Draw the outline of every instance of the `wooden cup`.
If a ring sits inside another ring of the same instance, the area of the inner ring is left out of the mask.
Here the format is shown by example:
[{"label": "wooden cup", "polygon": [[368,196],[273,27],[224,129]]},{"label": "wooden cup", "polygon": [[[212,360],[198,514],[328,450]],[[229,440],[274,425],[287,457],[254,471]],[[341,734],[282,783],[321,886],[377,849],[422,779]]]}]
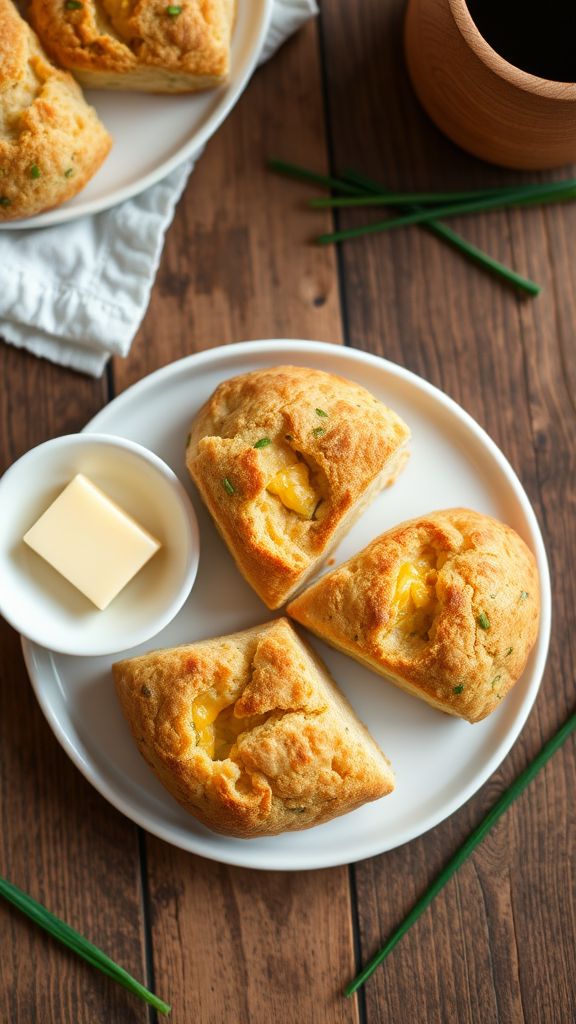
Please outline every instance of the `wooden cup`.
[{"label": "wooden cup", "polygon": [[405,25],[405,48],[409,73],[415,90],[424,108],[438,127],[458,145],[484,160],[503,166],[520,169],[541,169],[559,166],[576,160],[576,84],[550,81],[525,72],[511,64],[492,49],[477,29],[464,0],[409,0]]}]

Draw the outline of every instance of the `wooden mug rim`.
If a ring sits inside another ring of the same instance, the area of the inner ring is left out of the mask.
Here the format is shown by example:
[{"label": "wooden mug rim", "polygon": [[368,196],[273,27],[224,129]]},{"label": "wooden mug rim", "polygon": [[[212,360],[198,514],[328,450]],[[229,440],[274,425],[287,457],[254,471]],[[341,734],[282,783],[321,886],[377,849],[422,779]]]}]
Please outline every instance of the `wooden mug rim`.
[{"label": "wooden mug rim", "polygon": [[465,0],[448,0],[449,7],[456,26],[465,42],[473,52],[491,72],[502,78],[515,87],[532,94],[556,100],[576,101],[576,83],[556,81],[539,77],[523,70],[512,64],[495,51],[481,34],[472,17]]}]

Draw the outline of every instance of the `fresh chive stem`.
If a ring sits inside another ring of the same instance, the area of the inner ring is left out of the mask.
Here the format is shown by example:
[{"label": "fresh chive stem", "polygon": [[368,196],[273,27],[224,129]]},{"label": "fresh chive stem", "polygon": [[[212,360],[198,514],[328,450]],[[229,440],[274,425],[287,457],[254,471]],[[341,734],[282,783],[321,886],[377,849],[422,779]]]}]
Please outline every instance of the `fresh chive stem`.
[{"label": "fresh chive stem", "polygon": [[545,744],[534,759],[500,797],[479,825],[464,842],[397,929],[393,933],[385,944],[345,989],[345,996],[351,996],[360,988],[389,954],[472,852],[499,819],[576,728],[576,711],[572,714],[551,739]]},{"label": "fresh chive stem", "polygon": [[[533,296],[538,295],[541,289],[537,283],[517,273],[466,240],[451,228],[433,218],[422,223],[424,228],[452,246],[481,267],[522,291]],[[269,163],[269,167],[278,173],[304,181],[309,181],[329,189],[346,193],[348,197],[352,196],[364,200],[367,193],[378,196],[395,195],[385,190],[382,185],[355,171],[347,170],[338,178],[319,174],[293,164],[273,159]],[[502,196],[517,191],[517,185],[500,189],[486,190],[485,197],[498,194]],[[549,202],[562,202],[569,196],[565,193],[561,193],[547,200]],[[541,196],[523,200],[528,205],[543,201]],[[409,213],[415,211],[415,207],[408,205],[405,210]],[[333,236],[323,236],[324,244]],[[360,229],[358,234],[365,233],[365,229]]]},{"label": "fresh chive stem", "polygon": [[573,201],[576,197],[576,185],[572,185],[564,190],[556,190],[553,192],[544,191],[540,193],[536,193],[531,199],[531,197],[506,203],[506,208],[527,207],[537,205],[550,205],[556,203],[568,202]]},{"label": "fresh chive stem", "polygon": [[445,224],[433,221],[423,225],[436,235],[455,247],[464,255],[468,257],[486,269],[518,288],[533,296],[537,296],[541,290],[541,286],[530,279],[524,277],[492,257],[462,237]]},{"label": "fresh chive stem", "polygon": [[317,173],[293,164],[275,159],[268,160],[268,167],[273,171],[282,175],[304,181],[311,182],[330,189],[335,189],[353,195],[362,195],[362,189],[361,188],[341,179]]},{"label": "fresh chive stem", "polygon": [[546,186],[539,185],[528,186],[509,192],[459,203],[449,203],[428,209],[414,209],[400,216],[319,236],[317,242],[323,245],[358,237],[368,234],[383,232],[413,224],[422,223],[441,218],[476,212],[492,210],[513,205],[517,206],[527,200],[531,203],[536,200],[547,202],[549,197],[553,198],[575,189],[575,182],[565,182],[550,183]]},{"label": "fresh chive stem", "polygon": [[52,936],[80,957],[162,1013],[167,1015],[171,1010],[170,1006],[146,988],[125,970],[68,924],[57,917],[45,907],[5,878],[0,877],[0,895]]},{"label": "fresh chive stem", "polygon": [[[576,194],[576,179],[572,178],[566,181],[538,183],[529,185],[498,188],[473,188],[467,191],[444,191],[444,193],[397,193],[381,190],[379,194],[371,192],[370,196],[326,196],[310,200],[310,206],[321,209],[336,207],[379,206],[437,206],[441,204],[452,204],[476,201],[499,201],[506,206],[547,202],[549,197],[560,194],[559,199],[572,199]],[[525,194],[524,198],[518,199],[513,198],[522,190]]]},{"label": "fresh chive stem", "polygon": [[[520,275],[495,259],[464,238],[447,225],[435,220],[431,220],[422,225],[427,230],[448,243],[489,272],[493,273],[502,279],[528,294],[535,296],[539,294],[541,287],[535,282]],[[381,185],[364,175],[352,170],[345,170],[342,177],[347,181],[365,190],[380,194],[384,191]]]},{"label": "fresh chive stem", "polygon": [[457,203],[479,199],[505,198],[508,193],[518,191],[519,186],[512,188],[497,188],[447,192],[406,192],[385,192],[360,195],[336,197],[319,197],[309,200],[309,205],[315,208],[339,208],[387,205],[407,206],[414,205],[438,205],[442,203]]}]

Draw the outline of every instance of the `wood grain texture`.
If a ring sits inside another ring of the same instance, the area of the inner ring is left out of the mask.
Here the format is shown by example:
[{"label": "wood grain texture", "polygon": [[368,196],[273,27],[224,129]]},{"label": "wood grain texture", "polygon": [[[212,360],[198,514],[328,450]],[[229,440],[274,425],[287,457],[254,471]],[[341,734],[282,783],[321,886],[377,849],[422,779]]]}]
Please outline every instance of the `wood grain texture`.
[{"label": "wood grain texture", "polygon": [[[565,570],[573,555],[576,530],[574,487],[576,463],[573,339],[576,278],[566,254],[576,227],[576,207],[493,213],[451,222],[474,243],[544,285],[539,299],[524,301],[424,232],[414,229],[346,244],[341,253],[349,343],[389,357],[419,373],[451,394],[486,427],[511,460],[536,507],[551,557],[555,603],[555,626],[548,668],[537,704],[518,743],[495,776],[465,808],[432,832],[403,848],[354,868],[363,958],[371,954],[400,920],[473,827],[574,706],[574,576]],[[566,800],[576,765],[573,743],[561,752],[475,853],[366,987],[367,1021],[488,1022],[561,1022],[574,1019],[575,936],[574,893],[574,810]],[[469,158],[444,139],[418,108],[407,79],[401,53],[402,3],[370,0],[359,9],[333,0],[323,4],[330,129],[335,168],[352,166],[396,188],[471,186],[511,180],[511,175]],[[345,227],[353,221],[348,212],[339,219]]]},{"label": "wood grain texture", "polygon": [[259,872],[226,867],[186,854],[154,839],[148,839],[148,856],[156,973],[170,980],[175,1022],[200,1021],[205,1024],[300,1021],[304,1024],[314,1024],[318,1021],[346,1024],[358,1021],[356,1000],[344,1000],[341,993],[341,981],[354,970],[351,913],[345,868],[303,873]]},{"label": "wood grain texture", "polygon": [[[335,252],[305,245],[312,224],[299,185],[270,174],[265,163],[272,154],[327,168],[317,31],[311,23],[257,74],[234,113],[208,147],[191,178],[168,239],[151,305],[129,361],[115,363],[114,378],[118,391],[154,368],[196,350],[239,340],[275,337],[302,337],[337,342],[342,340]],[[155,977],[161,978],[174,1003],[174,1022],[266,1024],[275,1019],[314,1024],[320,1007],[323,1024],[357,1021],[357,1000],[346,1001],[339,995],[343,979],[354,971],[354,959],[348,871],[344,868],[301,875],[244,871],[203,861],[148,837],[147,845]],[[327,230],[332,224],[329,212],[321,218]]]},{"label": "wood grain texture", "polygon": [[576,85],[544,80],[513,66],[491,47],[479,32],[469,12],[466,0],[409,0],[406,13],[405,31],[406,59],[413,85],[424,107],[438,126],[455,142],[478,157],[507,167],[537,169],[563,166],[576,158]]},{"label": "wood grain texture", "polygon": [[[114,386],[118,392],[144,374],[191,351],[247,338],[290,335],[347,343],[396,360],[446,390],[482,423],[508,455],[535,505],[548,544],[554,585],[554,633],[546,679],[528,724],[502,767],[474,798],[451,819],[406,847],[347,869],[296,874],[251,872],[213,864],[143,836],[95,793],[66,758],[45,723],[28,686],[17,638],[6,625],[0,626],[0,871],[36,895],[174,1003],[173,1024],[413,1024],[566,1024],[576,1019],[575,839],[573,785],[576,769],[575,743],[567,744],[502,820],[375,975],[358,1001],[342,999],[341,987],[402,918],[455,849],[573,708],[576,584],[571,565],[575,545],[576,369],[573,326],[576,321],[576,273],[573,266],[576,206],[485,214],[453,223],[467,238],[544,286],[540,298],[526,301],[418,228],[350,242],[338,253],[306,245],[308,237],[331,227],[330,215],[305,209],[309,189],[266,172],[265,159],[272,154],[322,170],[352,166],[396,188],[473,187],[519,179],[466,156],[439,134],[415,102],[402,61],[402,0],[322,0],[322,38],[312,23],[257,74],[237,108],[208,147],[188,186],[168,236],[150,307],[128,360],[114,363]],[[0,905],[0,1022],[44,1024],[153,1021],[142,1005],[57,947],[12,911]],[[109,398],[105,381],[91,381],[0,345],[0,470],[37,442],[78,428]],[[343,226],[372,214],[340,214]],[[147,972],[147,941],[155,977]]]},{"label": "wood grain texture", "polygon": [[[288,41],[272,61],[259,70],[232,115],[209,144],[190,179],[167,240],[151,304],[128,361],[116,360],[114,371],[118,391],[164,363],[202,349],[243,340],[290,337],[342,342],[335,253],[305,244],[312,226],[309,213],[304,207],[300,185],[269,173],[265,163],[273,156],[288,156],[292,160],[327,168],[321,81],[316,24],[311,22],[294,38]],[[329,211],[321,219],[326,230],[332,225]]]},{"label": "wood grain texture", "polygon": [[[44,719],[30,687],[23,662],[19,639],[5,622],[0,622],[0,872],[60,915],[141,979],[146,976],[139,858],[136,828],[108,805],[82,777],[59,746]],[[0,912],[0,1020],[8,1022],[41,1022],[47,1024],[102,1021],[132,1024],[146,1021],[146,1011],[129,995],[83,963],[2,902]],[[0,365],[4,386],[0,392],[0,464],[3,469],[30,447],[55,435],[77,431],[106,399],[105,385],[70,373],[5,346],[0,346]]]}]

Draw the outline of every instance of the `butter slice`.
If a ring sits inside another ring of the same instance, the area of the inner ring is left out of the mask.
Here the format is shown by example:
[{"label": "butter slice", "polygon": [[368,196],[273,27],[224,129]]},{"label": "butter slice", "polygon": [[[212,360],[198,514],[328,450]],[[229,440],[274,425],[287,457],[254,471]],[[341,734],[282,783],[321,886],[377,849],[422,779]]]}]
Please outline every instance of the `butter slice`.
[{"label": "butter slice", "polygon": [[78,474],[73,479],[25,535],[23,541],[44,559],[101,610],[105,609],[124,587],[161,547],[160,542],[141,526],[83,474]]}]

